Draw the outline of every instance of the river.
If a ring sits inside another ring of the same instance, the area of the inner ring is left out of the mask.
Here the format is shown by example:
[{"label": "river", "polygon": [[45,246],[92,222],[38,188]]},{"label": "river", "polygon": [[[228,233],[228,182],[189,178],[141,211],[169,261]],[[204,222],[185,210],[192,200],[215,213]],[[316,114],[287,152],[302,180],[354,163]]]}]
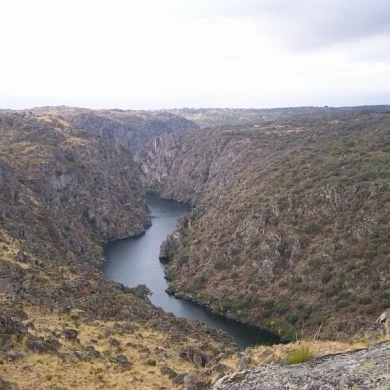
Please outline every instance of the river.
[{"label": "river", "polygon": [[161,244],[174,229],[178,218],[189,210],[187,206],[171,201],[163,200],[153,196],[147,196],[147,202],[152,216],[152,225],[142,236],[113,242],[107,245],[105,249],[106,261],[104,265],[104,274],[109,278],[130,287],[140,284],[145,284],[152,292],[150,299],[152,303],[167,312],[171,312],[177,316],[192,320],[197,319],[212,327],[221,329],[233,336],[239,346],[243,348],[259,344],[273,344],[278,342],[278,338],[272,334],[251,326],[219,316],[193,303],[168,295],[165,291],[169,284],[164,278],[164,266],[159,260],[159,250]]}]

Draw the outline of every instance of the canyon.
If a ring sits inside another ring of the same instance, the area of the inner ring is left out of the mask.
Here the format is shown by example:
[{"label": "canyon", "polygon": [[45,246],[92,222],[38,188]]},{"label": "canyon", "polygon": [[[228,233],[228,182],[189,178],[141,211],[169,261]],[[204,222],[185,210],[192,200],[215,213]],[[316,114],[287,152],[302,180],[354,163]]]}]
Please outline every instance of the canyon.
[{"label": "canyon", "polygon": [[[248,368],[252,363],[227,334],[196,321],[187,321],[153,306],[148,297],[149,289],[143,285],[127,287],[109,280],[102,273],[104,242],[142,235],[152,222],[144,199],[146,192],[191,205],[191,211],[180,218],[175,230],[161,247],[160,258],[168,262],[166,269],[170,293],[205,307],[220,315],[263,328],[287,340],[314,336],[324,341],[335,340],[346,348],[371,337],[374,341],[386,333],[385,325],[373,323],[389,306],[389,244],[390,109],[386,106],[361,107],[338,109],[316,107],[267,110],[191,109],[149,112],[82,109],[62,106],[36,108],[22,111],[0,110],[0,344],[4,355],[0,363],[0,388],[60,388],[81,386],[85,388],[205,388],[229,372]],[[283,359],[274,357],[272,362],[281,363]],[[271,350],[260,350],[259,354],[269,354]]]},{"label": "canyon", "polygon": [[151,141],[137,155],[146,188],[165,198],[175,199],[196,206],[189,215],[182,219],[163,247],[161,256],[170,260],[165,273],[172,282],[170,289],[179,296],[205,305],[220,313],[277,331],[288,338],[294,338],[297,331],[315,335],[319,327],[325,338],[345,340],[389,306],[389,212],[389,113],[356,111],[311,114],[272,123],[226,128],[213,128],[162,135]]}]

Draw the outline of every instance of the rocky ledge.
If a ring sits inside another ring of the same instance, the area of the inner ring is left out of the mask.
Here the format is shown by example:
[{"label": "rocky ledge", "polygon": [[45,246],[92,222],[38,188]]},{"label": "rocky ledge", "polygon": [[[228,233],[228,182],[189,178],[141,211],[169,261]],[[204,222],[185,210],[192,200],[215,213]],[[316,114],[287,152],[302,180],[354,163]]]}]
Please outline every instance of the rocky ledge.
[{"label": "rocky ledge", "polygon": [[268,365],[251,370],[236,372],[217,381],[211,389],[216,390],[248,390],[287,389],[291,390],[298,389],[305,389],[309,390],[319,389],[323,390],[330,389],[388,389],[390,382],[389,368],[390,354],[390,342],[385,342],[370,348],[355,352],[326,356],[304,363],[296,365]]}]

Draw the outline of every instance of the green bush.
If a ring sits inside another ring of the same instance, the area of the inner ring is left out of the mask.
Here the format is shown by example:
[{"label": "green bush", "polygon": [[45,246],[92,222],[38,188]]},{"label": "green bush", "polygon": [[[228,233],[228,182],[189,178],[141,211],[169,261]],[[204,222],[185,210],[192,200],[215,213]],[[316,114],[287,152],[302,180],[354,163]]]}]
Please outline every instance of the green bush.
[{"label": "green bush", "polygon": [[288,312],[289,306],[287,302],[279,302],[275,304],[275,312],[279,313],[280,314],[284,314]]},{"label": "green bush", "polygon": [[315,235],[316,234],[320,233],[322,229],[321,228],[318,224],[312,223],[311,223],[306,227],[305,231],[306,233]]}]

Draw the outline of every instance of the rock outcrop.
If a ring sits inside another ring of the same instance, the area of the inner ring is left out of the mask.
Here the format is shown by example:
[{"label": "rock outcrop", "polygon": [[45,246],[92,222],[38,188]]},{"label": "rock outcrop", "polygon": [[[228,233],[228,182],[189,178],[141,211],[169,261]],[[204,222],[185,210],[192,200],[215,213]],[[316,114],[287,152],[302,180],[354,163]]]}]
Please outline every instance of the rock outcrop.
[{"label": "rock outcrop", "polygon": [[388,309],[380,315],[376,321],[376,323],[381,324],[384,328],[385,334],[389,335],[390,333],[390,309]]},{"label": "rock outcrop", "polygon": [[305,363],[294,365],[268,365],[249,370],[239,371],[219,379],[212,387],[213,390],[247,390],[308,389],[312,390],[317,389],[325,390],[342,389],[357,389],[361,390],[378,389],[384,390],[388,389],[390,378],[388,368],[390,357],[390,343],[388,342],[363,350],[336,355],[324,356]]}]

